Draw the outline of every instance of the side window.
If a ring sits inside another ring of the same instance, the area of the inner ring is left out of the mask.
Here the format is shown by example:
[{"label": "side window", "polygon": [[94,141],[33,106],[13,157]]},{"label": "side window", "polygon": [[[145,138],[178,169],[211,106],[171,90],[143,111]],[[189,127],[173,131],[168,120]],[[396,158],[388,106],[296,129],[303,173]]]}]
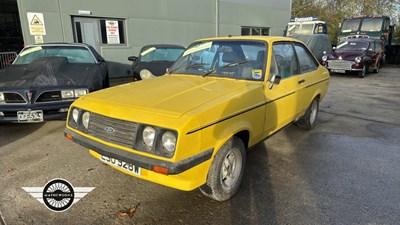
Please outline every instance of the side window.
[{"label": "side window", "polygon": [[299,70],[297,62],[297,60],[293,47],[291,43],[278,43],[273,45],[273,51],[274,57],[278,68],[278,73],[281,77],[283,79],[294,75],[299,74]]},{"label": "side window", "polygon": [[295,45],[295,49],[297,54],[297,57],[302,60],[299,60],[300,70],[301,73],[305,73],[311,71],[316,70],[318,66],[318,64],[315,60],[314,58],[305,47],[301,45],[296,43]]},{"label": "side window", "polygon": [[383,51],[382,46],[382,42],[380,41],[376,41],[375,44],[375,51],[378,52]]}]

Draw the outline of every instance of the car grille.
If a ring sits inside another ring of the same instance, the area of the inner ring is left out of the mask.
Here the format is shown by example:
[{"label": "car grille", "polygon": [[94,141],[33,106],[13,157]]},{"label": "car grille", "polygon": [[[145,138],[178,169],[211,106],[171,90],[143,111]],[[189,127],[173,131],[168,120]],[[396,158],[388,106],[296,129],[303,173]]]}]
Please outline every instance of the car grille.
[{"label": "car grille", "polygon": [[92,113],[90,119],[88,130],[88,134],[108,142],[126,147],[132,148],[136,137],[137,123],[116,119],[103,116],[98,114]]},{"label": "car grille", "polygon": [[36,100],[36,102],[47,102],[60,101],[62,100],[61,95],[61,91],[49,91],[42,93]]},{"label": "car grille", "polygon": [[328,68],[331,69],[350,70],[351,70],[353,62],[349,61],[339,60],[329,60],[328,63]]},{"label": "car grille", "polygon": [[5,103],[26,103],[26,100],[18,93],[4,93]]}]

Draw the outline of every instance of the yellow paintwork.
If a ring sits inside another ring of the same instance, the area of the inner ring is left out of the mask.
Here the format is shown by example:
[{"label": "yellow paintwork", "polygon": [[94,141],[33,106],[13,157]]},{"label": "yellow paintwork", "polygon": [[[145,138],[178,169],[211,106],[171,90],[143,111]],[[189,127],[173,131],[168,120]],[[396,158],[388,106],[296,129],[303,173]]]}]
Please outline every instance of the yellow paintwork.
[{"label": "yellow paintwork", "polygon": [[[329,73],[322,65],[315,71],[282,80],[280,84],[275,84],[271,90],[267,87],[271,84],[268,80],[271,63],[267,63],[265,81],[257,81],[237,80],[226,78],[206,77],[187,75],[166,75],[158,78],[135,82],[110,88],[87,95],[78,99],[70,106],[80,108],[106,116],[176,130],[178,134],[178,139],[175,155],[171,158],[165,158],[106,142],[69,127],[67,122],[68,129],[90,139],[109,146],[140,155],[171,162],[177,162],[210,149],[214,149],[213,156],[217,153],[219,149],[227,140],[240,131],[248,131],[250,136],[247,146],[251,147],[262,140],[303,115],[306,109],[317,95],[321,99],[326,95],[329,79]],[[182,173],[174,175],[164,175],[143,169],[139,178],[181,190],[191,190],[198,187],[206,182],[207,174],[212,161],[214,157]],[[268,52],[267,62],[271,61],[272,49],[272,43],[279,41],[297,41],[291,38],[281,37],[222,37],[202,40],[257,40],[266,42],[268,46]],[[99,159],[101,155],[91,150],[90,154]],[[306,83],[298,84],[298,79],[305,79]],[[281,98],[291,92],[296,92],[288,97]],[[122,172],[126,172],[114,166],[112,166]]]}]

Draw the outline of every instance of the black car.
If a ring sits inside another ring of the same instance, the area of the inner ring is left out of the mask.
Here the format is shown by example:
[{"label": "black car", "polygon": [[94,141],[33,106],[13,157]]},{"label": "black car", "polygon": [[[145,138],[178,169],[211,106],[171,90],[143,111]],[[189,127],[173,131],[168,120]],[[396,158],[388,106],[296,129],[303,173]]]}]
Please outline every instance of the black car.
[{"label": "black car", "polygon": [[106,62],[96,51],[92,46],[86,44],[76,43],[51,43],[45,44],[31,45],[24,48],[19,54],[11,66],[0,71],[0,122],[41,122],[45,120],[54,119],[65,118],[66,114],[71,103],[76,99],[86,94],[109,86],[108,72]]},{"label": "black car", "polygon": [[186,49],[182,46],[176,45],[158,44],[154,45],[147,45],[142,48],[140,52],[139,57],[131,56],[127,59],[133,62],[132,66],[133,76],[134,81],[147,79],[164,75],[166,73],[166,69],[169,68],[184,51]]}]

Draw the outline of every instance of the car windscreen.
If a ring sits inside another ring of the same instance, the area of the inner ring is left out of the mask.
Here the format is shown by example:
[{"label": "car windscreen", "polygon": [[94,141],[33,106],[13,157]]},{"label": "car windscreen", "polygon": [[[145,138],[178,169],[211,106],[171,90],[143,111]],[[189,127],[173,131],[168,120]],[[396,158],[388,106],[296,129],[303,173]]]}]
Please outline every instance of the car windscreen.
[{"label": "car windscreen", "polygon": [[362,23],[361,30],[361,31],[368,32],[374,32],[381,31],[383,22],[383,19],[381,18],[367,18],[369,19],[364,19]]},{"label": "car windscreen", "polygon": [[175,63],[170,70],[171,73],[221,77],[251,80],[263,80],[265,70],[267,46],[265,42],[259,41],[242,41],[236,40],[228,41],[222,40],[224,41],[209,41],[197,42],[188,47],[179,59]]},{"label": "car windscreen", "polygon": [[182,54],[185,49],[183,48],[163,47],[151,47],[144,50],[140,53],[140,61],[142,62],[163,61],[169,61],[173,62]]},{"label": "car windscreen", "polygon": [[69,63],[88,63],[93,64],[97,62],[91,53],[87,48],[76,46],[33,46],[24,49],[17,57],[13,64],[29,64],[33,61],[40,58],[49,57],[66,57]]},{"label": "car windscreen", "polygon": [[340,50],[362,50],[364,51],[368,49],[369,43],[367,42],[360,42],[344,41],[345,42],[341,42],[337,45],[337,49]]},{"label": "car windscreen", "polygon": [[292,36],[299,33],[300,28],[300,24],[290,24],[288,25],[287,36]]},{"label": "car windscreen", "polygon": [[344,21],[341,29],[342,34],[343,33],[348,33],[356,31],[359,29],[359,24],[360,26],[361,19],[351,19]]}]

